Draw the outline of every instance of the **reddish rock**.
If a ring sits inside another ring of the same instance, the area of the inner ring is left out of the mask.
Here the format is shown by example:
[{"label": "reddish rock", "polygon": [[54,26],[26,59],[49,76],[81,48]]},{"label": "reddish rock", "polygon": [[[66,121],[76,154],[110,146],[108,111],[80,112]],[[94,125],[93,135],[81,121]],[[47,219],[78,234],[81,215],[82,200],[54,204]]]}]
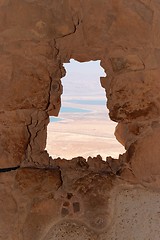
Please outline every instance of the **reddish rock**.
[{"label": "reddish rock", "polygon": [[[160,175],[159,158],[159,141],[160,83],[159,79],[160,71],[160,27],[159,20],[160,5],[158,0],[136,0],[132,1],[124,0],[103,1],[93,0],[71,1],[35,0],[0,0],[0,135],[0,189],[1,193],[0,202],[1,213],[0,218],[0,239],[14,240],[29,239],[57,240],[62,238],[67,240],[82,239],[125,239],[160,239],[159,226],[158,196]],[[61,79],[65,74],[63,63],[68,62],[72,58],[82,62],[93,60],[101,60],[101,65],[107,73],[106,77],[101,78],[101,85],[105,89],[110,118],[118,123],[116,131],[116,138],[126,147],[126,153],[115,160],[107,157],[107,163],[98,157],[86,160],[80,157],[75,158],[71,161],[58,159],[53,161],[45,150],[48,124],[50,115],[57,116],[60,110],[62,89]],[[156,194],[146,188],[156,189]],[[152,206],[157,206],[151,213]],[[137,188],[136,183],[142,186]],[[143,204],[146,198],[147,205]],[[129,237],[126,229],[129,229]]]}]

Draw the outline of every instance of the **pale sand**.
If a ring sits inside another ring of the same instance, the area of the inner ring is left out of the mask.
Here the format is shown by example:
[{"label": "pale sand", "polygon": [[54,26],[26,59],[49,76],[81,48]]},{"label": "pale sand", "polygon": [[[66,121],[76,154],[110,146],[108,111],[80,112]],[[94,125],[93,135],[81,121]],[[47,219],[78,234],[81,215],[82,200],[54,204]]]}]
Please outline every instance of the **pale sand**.
[{"label": "pale sand", "polygon": [[[65,121],[52,123],[48,125],[47,149],[50,155],[54,158],[58,157],[70,159],[77,156],[82,156],[86,158],[89,156],[95,156],[100,153],[104,160],[107,156],[111,156],[117,158],[121,153],[125,152],[124,147],[115,139],[114,132],[116,124],[106,119],[94,119],[94,116],[92,112],[92,117],[88,115],[88,118],[79,119],[79,115],[78,115],[74,114],[73,119]],[[65,120],[67,115],[65,114]],[[60,116],[63,117],[63,114]]]},{"label": "pale sand", "polygon": [[60,111],[59,117],[64,121],[51,123],[48,126],[47,149],[49,153],[53,158],[60,157],[70,159],[77,156],[82,156],[86,158],[89,156],[95,156],[100,153],[104,160],[107,156],[111,156],[117,158],[121,153],[126,152],[124,148],[116,139],[114,135],[115,128],[117,124],[109,119],[107,109],[105,105],[95,105],[79,104],[67,101],[70,100],[84,99],[93,100],[102,100],[105,98],[96,96],[89,97],[85,96],[81,97],[73,96],[68,96],[64,98],[62,106],[68,107],[83,108],[91,111],[88,113],[61,113]]}]

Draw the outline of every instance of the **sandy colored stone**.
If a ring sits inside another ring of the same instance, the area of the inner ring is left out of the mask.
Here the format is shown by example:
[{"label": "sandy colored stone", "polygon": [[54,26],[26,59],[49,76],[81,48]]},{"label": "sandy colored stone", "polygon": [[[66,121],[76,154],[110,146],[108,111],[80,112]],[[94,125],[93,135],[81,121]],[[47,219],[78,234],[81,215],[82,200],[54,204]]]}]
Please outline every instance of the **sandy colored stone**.
[{"label": "sandy colored stone", "polygon": [[147,190],[139,187],[134,188],[123,188],[116,189],[116,195],[114,208],[116,209],[114,221],[112,225],[108,231],[100,236],[99,240],[109,240],[118,238],[119,239],[136,239],[141,240],[150,239],[154,239],[158,240],[160,236],[159,226],[160,222],[159,213],[160,206],[159,197],[159,193],[152,191]]}]

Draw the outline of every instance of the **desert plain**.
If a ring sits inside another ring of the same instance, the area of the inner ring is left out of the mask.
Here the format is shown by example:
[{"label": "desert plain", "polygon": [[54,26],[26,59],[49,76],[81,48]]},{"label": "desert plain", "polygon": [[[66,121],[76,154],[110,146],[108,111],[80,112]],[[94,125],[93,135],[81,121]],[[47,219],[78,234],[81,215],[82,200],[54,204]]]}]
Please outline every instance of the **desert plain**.
[{"label": "desert plain", "polygon": [[117,141],[114,135],[115,128],[117,124],[109,119],[108,112],[103,98],[98,96],[99,97],[79,97],[78,103],[76,102],[77,97],[75,96],[65,97],[63,104],[64,108],[60,113],[58,118],[50,118],[51,121],[48,126],[47,133],[47,144],[46,148],[51,156],[55,158],[59,157],[69,159],[79,156],[86,158],[90,156],[94,157],[100,154],[105,161],[107,156],[111,156],[114,158],[116,158],[125,151],[124,147]]}]

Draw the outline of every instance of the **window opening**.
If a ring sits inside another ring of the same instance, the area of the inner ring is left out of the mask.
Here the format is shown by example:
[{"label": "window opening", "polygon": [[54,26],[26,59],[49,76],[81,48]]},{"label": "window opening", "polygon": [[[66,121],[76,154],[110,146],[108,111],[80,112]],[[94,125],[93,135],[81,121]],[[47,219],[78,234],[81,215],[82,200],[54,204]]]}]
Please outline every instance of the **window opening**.
[{"label": "window opening", "polygon": [[106,106],[106,97],[105,92],[100,83],[100,77],[106,76],[104,70],[100,65],[100,61],[93,61],[82,63],[80,63],[72,59],[71,58],[70,63],[63,64],[66,70],[66,76],[62,79],[63,89],[61,110],[58,117],[50,117],[50,122],[48,126],[47,141],[47,146],[46,148],[51,156],[55,158],[59,157],[69,159],[79,156],[85,157],[101,155],[105,160],[107,156],[111,156],[114,158],[118,158],[119,154],[125,152],[124,148],[116,139],[114,135],[115,128],[117,124],[110,120],[107,107]]}]

